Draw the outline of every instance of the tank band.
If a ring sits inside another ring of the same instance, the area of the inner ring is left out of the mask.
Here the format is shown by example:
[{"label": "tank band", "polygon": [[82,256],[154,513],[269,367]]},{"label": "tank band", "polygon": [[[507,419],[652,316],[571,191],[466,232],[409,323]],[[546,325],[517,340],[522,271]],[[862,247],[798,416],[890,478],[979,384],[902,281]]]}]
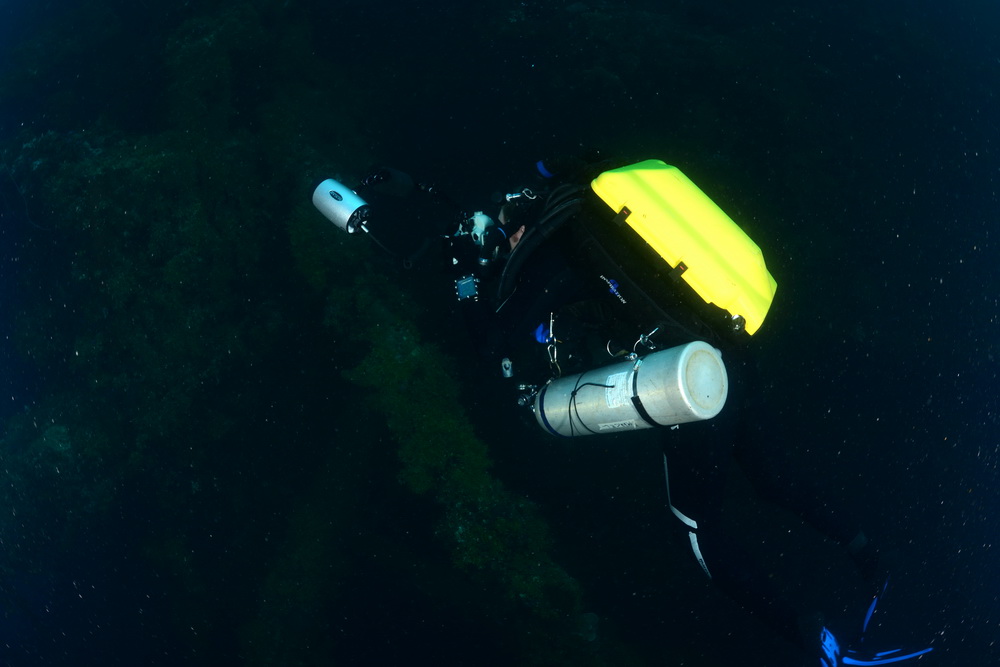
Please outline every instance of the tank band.
[{"label": "tank band", "polygon": [[567,437],[569,436],[564,436],[555,429],[552,426],[547,419],[544,406],[545,395],[549,385],[547,383],[541,390],[539,394],[539,399],[538,410],[545,427],[551,434],[561,437]]},{"label": "tank band", "polygon": [[653,419],[644,406],[639,397],[637,388],[638,366],[634,370],[632,376],[632,392],[631,401],[639,417],[648,424],[653,427],[662,426]]}]

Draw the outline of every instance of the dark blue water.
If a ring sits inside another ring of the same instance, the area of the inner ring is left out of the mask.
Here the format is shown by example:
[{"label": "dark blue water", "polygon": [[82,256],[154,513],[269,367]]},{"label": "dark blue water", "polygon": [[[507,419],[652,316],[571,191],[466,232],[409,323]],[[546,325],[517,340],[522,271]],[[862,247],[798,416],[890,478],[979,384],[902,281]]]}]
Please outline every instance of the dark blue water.
[{"label": "dark blue water", "polygon": [[[997,663],[998,399],[998,103],[1000,14],[989,3],[672,3],[511,2],[480,7],[217,0],[173,8],[132,1],[6,3],[0,7],[0,393],[0,613],[4,664],[667,664],[798,664],[799,651],[702,580],[684,542],[669,530],[657,447],[643,437],[557,443],[537,431],[531,419],[498,399],[451,313],[449,287],[430,270],[401,271],[356,237],[337,236],[307,203],[312,186],[324,177],[357,179],[371,163],[391,164],[439,185],[468,210],[489,206],[492,192],[525,184],[535,159],[593,149],[678,164],[761,245],[780,290],[755,346],[762,369],[767,428],[787,478],[817,480],[891,555],[894,588],[885,605],[879,637],[935,646],[927,665]],[[441,403],[462,414],[451,433],[471,424],[492,462],[491,479],[511,494],[482,513],[513,547],[492,559],[466,559],[452,519],[458,502],[439,485],[414,493],[404,433],[422,418],[444,421]],[[734,526],[758,557],[780,563],[784,589],[810,602],[845,601],[858,585],[844,556],[790,514],[755,500],[745,479],[729,484]],[[535,548],[577,583],[547,587],[538,604],[511,594],[518,554]],[[542,609],[546,604],[598,614],[601,638],[587,644]],[[444,366],[442,376],[395,374],[369,353],[385,340],[396,367]],[[549,538],[537,540],[532,516],[545,521]],[[386,386],[410,390],[393,404]],[[363,369],[383,368],[380,386]],[[413,416],[402,428],[389,414]]]}]

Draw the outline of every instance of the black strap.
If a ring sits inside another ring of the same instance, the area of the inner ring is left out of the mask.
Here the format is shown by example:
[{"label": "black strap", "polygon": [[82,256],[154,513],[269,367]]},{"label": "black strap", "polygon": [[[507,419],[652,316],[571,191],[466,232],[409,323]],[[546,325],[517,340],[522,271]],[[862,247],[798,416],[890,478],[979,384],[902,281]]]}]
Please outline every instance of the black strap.
[{"label": "black strap", "polygon": [[627,207],[623,206],[621,210],[613,217],[612,221],[615,225],[619,227],[624,225],[631,212]]},{"label": "black strap", "polygon": [[636,366],[633,372],[632,391],[631,401],[638,415],[649,425],[654,427],[662,425],[654,420],[643,405],[638,395],[637,386],[638,371],[640,367]]},{"label": "black strap", "polygon": [[670,271],[668,275],[671,280],[675,282],[679,281],[682,275],[688,268],[685,263],[681,261]]}]

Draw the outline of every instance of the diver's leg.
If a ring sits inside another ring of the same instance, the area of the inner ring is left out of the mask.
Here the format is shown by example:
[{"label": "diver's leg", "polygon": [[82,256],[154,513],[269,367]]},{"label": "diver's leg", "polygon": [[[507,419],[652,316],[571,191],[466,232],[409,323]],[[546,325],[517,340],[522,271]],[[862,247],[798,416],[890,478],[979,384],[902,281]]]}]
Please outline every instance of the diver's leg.
[{"label": "diver's leg", "polygon": [[748,432],[744,418],[753,412],[755,369],[752,359],[737,352],[727,352],[725,358],[730,384],[727,406],[719,416],[707,422],[682,426],[676,431],[666,431],[663,436],[665,473],[667,480],[669,507],[676,525],[683,529],[702,570],[727,595],[774,630],[794,643],[807,645],[800,631],[799,615],[779,586],[780,580],[752,557],[743,543],[728,531],[723,522],[723,509],[726,484],[735,444],[747,438]]},{"label": "diver's leg", "polygon": [[879,560],[878,550],[861,528],[861,522],[819,486],[811,482],[808,476],[801,475],[792,464],[782,465],[785,444],[772,438],[754,437],[743,441],[735,448],[735,457],[760,498],[795,514],[827,537],[847,550],[862,577],[873,590],[883,585],[885,576]]},{"label": "diver's leg", "polygon": [[[856,665],[882,665],[915,659],[931,651],[930,646],[908,651],[900,647],[889,650],[875,646],[867,635],[869,624],[877,607],[881,607],[889,580],[887,568],[880,560],[878,551],[859,526],[858,522],[818,485],[799,474],[782,475],[782,469],[795,474],[795,465],[781,466],[782,453],[776,450],[775,441],[757,437],[742,441],[735,451],[736,457],[761,498],[790,510],[846,549],[870,590],[866,611],[859,598],[857,609],[862,623],[854,625],[845,618],[840,618],[840,628],[834,633],[822,613],[801,614],[795,617],[798,635],[805,649],[820,657],[820,664],[825,666]],[[756,443],[751,456],[747,443]]]},{"label": "diver's leg", "polygon": [[[704,428],[703,437],[685,438],[668,443],[663,456],[668,505],[674,525],[681,529],[702,572],[730,598],[790,641],[803,644],[799,631],[798,615],[777,585],[777,581],[764,567],[748,554],[744,545],[727,531],[723,523],[723,505],[728,463],[732,456],[728,446],[719,446],[719,442],[731,442],[720,429]],[[698,425],[684,430],[702,429],[708,425]]]}]

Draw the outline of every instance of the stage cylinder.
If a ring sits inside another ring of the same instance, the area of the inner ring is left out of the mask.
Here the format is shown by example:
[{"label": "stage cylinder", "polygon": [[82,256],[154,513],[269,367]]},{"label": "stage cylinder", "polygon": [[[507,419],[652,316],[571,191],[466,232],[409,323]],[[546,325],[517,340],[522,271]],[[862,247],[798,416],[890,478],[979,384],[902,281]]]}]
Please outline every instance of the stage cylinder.
[{"label": "stage cylinder", "polygon": [[634,361],[629,361],[554,380],[540,390],[534,400],[534,411],[538,425],[551,434],[566,437],[619,432],[685,423],[713,418],[723,409],[728,395],[728,376],[719,350],[704,342],[697,341],[657,352]]}]

